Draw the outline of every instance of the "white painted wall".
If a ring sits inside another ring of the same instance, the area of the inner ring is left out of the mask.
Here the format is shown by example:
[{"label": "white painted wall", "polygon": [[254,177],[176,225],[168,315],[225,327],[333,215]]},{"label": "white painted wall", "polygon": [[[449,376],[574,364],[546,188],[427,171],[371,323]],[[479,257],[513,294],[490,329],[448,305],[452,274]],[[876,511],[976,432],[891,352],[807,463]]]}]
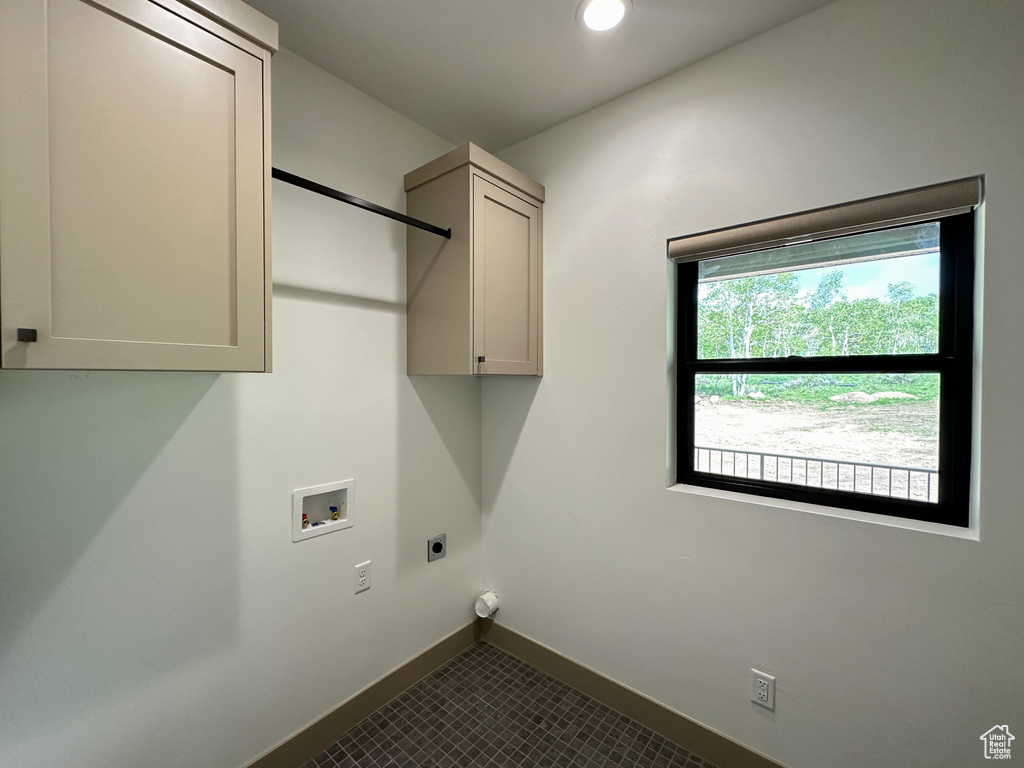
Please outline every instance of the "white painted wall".
[{"label": "white painted wall", "polygon": [[[243,766],[367,685],[470,621],[480,567],[480,427],[478,382],[460,378],[409,380],[405,372],[404,226],[274,181],[274,374],[224,374],[3,372],[0,384],[0,765],[23,768],[140,766],[162,768]],[[449,149],[450,145],[284,50],[273,59],[274,164],[392,208],[404,208],[403,174]],[[296,544],[291,543],[290,514],[292,489],[355,477],[355,527]],[[353,564],[373,561],[371,591],[353,595]],[[427,566],[426,538],[447,531],[449,555]]]},{"label": "white painted wall", "polygon": [[[1020,330],[1024,325],[1024,150],[1024,6],[1017,0],[842,0],[505,151],[502,158],[545,184],[545,376],[539,385],[496,379],[483,381],[484,579],[502,595],[500,622],[794,768],[982,765],[980,735],[998,722],[1023,738],[1024,524],[1019,491],[1024,433],[1019,387],[1024,375]],[[981,376],[979,541],[666,490],[666,238],[938,182],[986,173]],[[748,702],[752,665],[777,675],[777,709],[774,715]]]}]

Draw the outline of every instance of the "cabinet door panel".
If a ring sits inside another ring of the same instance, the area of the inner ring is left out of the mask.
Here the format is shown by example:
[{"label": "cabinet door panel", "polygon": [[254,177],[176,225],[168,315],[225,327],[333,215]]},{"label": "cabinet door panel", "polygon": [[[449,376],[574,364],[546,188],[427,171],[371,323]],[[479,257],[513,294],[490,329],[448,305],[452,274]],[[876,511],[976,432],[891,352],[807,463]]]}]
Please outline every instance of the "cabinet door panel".
[{"label": "cabinet door panel", "polygon": [[[263,61],[154,4],[127,0],[49,0],[42,18],[20,9],[20,29],[46,52],[44,59],[21,62],[22,75],[35,84],[23,108],[10,100],[9,75],[0,75],[0,99],[17,114],[5,120],[0,162],[0,241],[3,275],[0,305],[5,367],[242,370],[264,370]],[[10,344],[16,326],[38,328],[40,342],[29,345]],[[11,181],[12,172],[32,183],[31,194],[20,198]],[[11,0],[4,0],[4,23],[12,18]]]},{"label": "cabinet door panel", "polygon": [[477,176],[474,180],[474,353],[486,361],[477,368],[480,373],[515,373],[533,375],[538,373],[539,271],[539,211],[535,206]]}]

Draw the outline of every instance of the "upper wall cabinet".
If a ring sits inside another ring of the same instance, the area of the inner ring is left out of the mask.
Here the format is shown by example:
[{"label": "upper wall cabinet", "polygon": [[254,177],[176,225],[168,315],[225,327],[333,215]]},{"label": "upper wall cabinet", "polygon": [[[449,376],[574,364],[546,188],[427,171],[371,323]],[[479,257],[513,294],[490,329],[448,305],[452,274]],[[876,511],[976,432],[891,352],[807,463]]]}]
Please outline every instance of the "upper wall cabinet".
[{"label": "upper wall cabinet", "polygon": [[235,0],[0,0],[0,360],[4,368],[240,371],[266,371],[270,366],[269,184],[270,180],[270,55],[277,45],[277,24]]},{"label": "upper wall cabinet", "polygon": [[509,374],[542,375],[542,210],[545,188],[473,144],[467,144],[404,176],[408,215],[453,230],[449,241],[413,228],[408,229],[407,265],[408,341],[407,374]]}]

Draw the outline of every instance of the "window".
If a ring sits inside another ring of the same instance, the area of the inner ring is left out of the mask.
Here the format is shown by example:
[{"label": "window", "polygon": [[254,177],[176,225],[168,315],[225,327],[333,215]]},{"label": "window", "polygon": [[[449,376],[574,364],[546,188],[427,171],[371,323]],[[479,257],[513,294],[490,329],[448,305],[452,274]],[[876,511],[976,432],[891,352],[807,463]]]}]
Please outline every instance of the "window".
[{"label": "window", "polygon": [[825,209],[669,240],[669,257],[676,262],[676,476],[677,482],[960,526],[968,526],[971,431],[975,210],[981,199],[980,177]]}]

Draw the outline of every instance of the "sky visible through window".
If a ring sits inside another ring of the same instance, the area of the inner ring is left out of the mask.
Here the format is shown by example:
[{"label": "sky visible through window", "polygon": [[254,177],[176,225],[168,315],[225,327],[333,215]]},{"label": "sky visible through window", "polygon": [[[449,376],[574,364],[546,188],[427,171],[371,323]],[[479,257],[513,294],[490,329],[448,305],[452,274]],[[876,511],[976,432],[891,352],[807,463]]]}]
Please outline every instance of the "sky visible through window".
[{"label": "sky visible through window", "polygon": [[869,298],[886,299],[888,284],[908,283],[912,287],[912,296],[925,296],[939,293],[940,263],[939,251],[931,253],[843,265],[842,267],[823,267],[795,270],[799,294],[803,297],[812,294],[822,278],[833,269],[842,269],[850,300]]}]

